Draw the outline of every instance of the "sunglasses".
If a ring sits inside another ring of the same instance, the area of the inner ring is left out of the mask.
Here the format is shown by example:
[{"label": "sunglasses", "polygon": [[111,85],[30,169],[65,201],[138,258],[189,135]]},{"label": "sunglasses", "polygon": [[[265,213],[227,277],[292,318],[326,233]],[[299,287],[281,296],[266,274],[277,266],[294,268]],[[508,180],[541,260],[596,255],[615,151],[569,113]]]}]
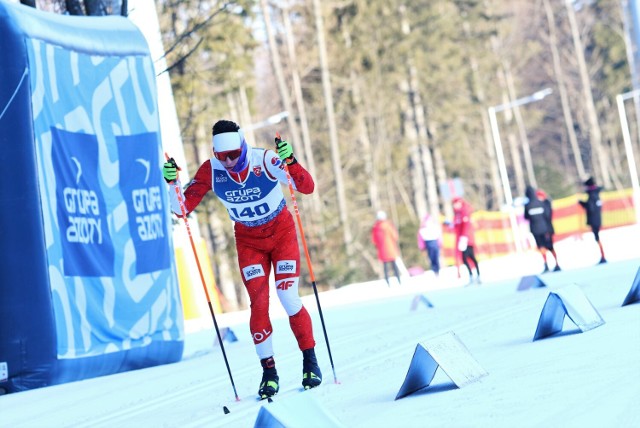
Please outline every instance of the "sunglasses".
[{"label": "sunglasses", "polygon": [[242,153],[242,149],[240,148],[241,149],[229,150],[231,151],[218,152],[214,152],[214,155],[218,160],[222,162],[227,160],[228,159],[232,161],[240,157]]}]

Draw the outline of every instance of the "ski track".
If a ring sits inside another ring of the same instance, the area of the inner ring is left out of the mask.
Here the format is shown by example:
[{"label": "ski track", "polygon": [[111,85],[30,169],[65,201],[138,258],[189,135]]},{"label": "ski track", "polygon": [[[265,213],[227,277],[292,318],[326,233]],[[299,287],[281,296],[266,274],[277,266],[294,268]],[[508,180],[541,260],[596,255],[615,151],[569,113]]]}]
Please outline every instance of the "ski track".
[{"label": "ski track", "polygon": [[[513,315],[540,305],[540,302],[534,299],[529,295],[522,298],[520,304],[510,305],[500,310],[487,312],[486,309],[479,308],[477,316],[469,317],[454,324],[446,324],[446,326],[437,326],[438,330],[429,333],[429,338],[450,331],[463,332],[478,328],[509,316]],[[408,336],[396,335],[395,342],[388,342],[387,350],[381,351],[377,347],[374,352],[363,352],[358,350],[359,358],[347,358],[348,363],[339,365],[340,371],[349,372],[357,370],[363,367],[372,366],[381,361],[392,360],[407,354],[406,343],[416,344],[426,338],[423,334],[412,334]],[[220,408],[220,413],[216,412],[196,420],[186,425],[182,425],[183,428],[195,428],[216,425],[223,423],[227,426],[237,426],[238,422],[247,418],[247,414],[243,411],[253,406],[236,406],[232,404],[229,408],[232,413],[221,416],[222,408]],[[374,334],[384,336],[386,341],[393,340],[395,331],[403,331],[408,326],[421,321],[414,318],[403,317],[404,323],[392,322],[385,322],[386,328],[381,330],[377,329]],[[362,338],[362,332],[357,332],[340,338],[336,343],[336,348],[340,348],[341,344],[352,342],[356,337]],[[274,400],[283,399],[295,391],[300,391],[300,388],[295,388],[284,393],[275,396]],[[323,384],[320,388],[327,387],[327,383],[332,383],[329,374],[325,370]],[[304,392],[310,394],[321,393],[319,389]],[[438,316],[437,314],[425,312],[424,315]],[[362,354],[371,355],[367,358],[361,358]],[[256,416],[259,409],[259,405],[255,410]]]},{"label": "ski track", "polygon": [[[377,366],[382,362],[396,360],[407,354],[408,344],[412,347],[429,337],[453,331],[462,336],[469,331],[541,305],[541,301],[531,297],[537,290],[519,296],[518,301],[500,309],[502,299],[513,299],[512,292],[497,297],[490,293],[488,297],[482,295],[490,291],[491,286],[468,288],[478,295],[478,301],[471,305],[459,305],[447,295],[451,290],[446,290],[441,297],[442,304],[434,303],[435,308],[427,308],[419,304],[412,317],[406,317],[414,297],[417,293],[388,297],[385,318],[380,319],[380,300],[374,300],[357,305],[364,314],[358,321],[334,326],[342,335],[332,339],[330,325],[328,333],[332,350],[349,351],[351,355],[342,355],[336,364],[338,380],[340,373],[356,373],[361,370]],[[104,410],[94,416],[77,421],[68,426],[84,428],[123,426],[168,407],[177,408],[190,405],[204,397],[212,397],[209,402],[203,402],[194,418],[186,427],[196,427],[223,423],[229,427],[248,417],[248,411],[257,413],[263,403],[257,400],[257,394],[241,395],[240,401],[235,401],[230,393],[231,387],[228,374],[221,360],[221,350],[213,345],[209,350],[195,357],[189,358],[175,364],[177,371],[175,378],[183,380],[172,387],[122,405],[117,409]],[[317,343],[316,350],[320,358],[324,376],[323,389],[334,383],[333,374],[327,354],[324,336],[318,334],[319,320],[313,319]],[[256,368],[250,365],[232,364],[232,372],[236,386],[248,383],[237,381],[255,377]],[[278,364],[284,368],[296,363],[299,358],[298,352],[284,352],[278,355]],[[274,400],[283,399],[301,388],[295,386],[275,396]],[[411,333],[416,323],[425,325],[425,331],[418,333]],[[204,367],[210,369],[205,377],[195,377]],[[279,330],[287,328],[282,320],[274,320]],[[354,311],[352,307],[337,307],[331,309],[338,311]],[[352,347],[352,343],[362,341],[364,348]],[[228,346],[227,355],[237,352],[232,346]],[[444,318],[437,315],[445,310],[450,316]],[[385,349],[381,350],[377,344],[381,342],[386,343]],[[228,415],[223,413],[224,405],[231,411]],[[322,392],[316,389],[305,393],[316,394]],[[546,295],[547,291],[540,289],[540,295]],[[365,328],[375,322],[375,328]],[[452,312],[457,320],[451,322]],[[318,313],[311,312],[315,319]]]},{"label": "ski track", "polygon": [[[274,402],[286,399],[296,393],[304,393],[328,403],[336,400],[332,395],[347,398],[361,395],[357,392],[358,385],[372,373],[380,373],[382,391],[362,391],[365,402],[358,405],[363,418],[357,420],[348,412],[339,409],[334,415],[355,426],[366,426],[379,420],[368,412],[379,404],[393,399],[394,389],[403,380],[385,374],[390,365],[408,368],[411,355],[416,344],[452,330],[474,353],[474,357],[498,377],[511,376],[529,366],[497,371],[500,361],[494,358],[497,347],[502,358],[513,355],[517,361],[532,339],[536,320],[550,291],[559,286],[567,285],[574,278],[584,280],[579,285],[586,293],[598,296],[595,306],[606,315],[622,317],[619,306],[624,296],[619,292],[602,294],[602,287],[626,291],[627,285],[612,281],[620,267],[613,263],[589,271],[589,277],[568,271],[539,276],[547,286],[519,292],[515,289],[521,276],[464,287],[454,279],[434,283],[431,279],[422,278],[391,288],[373,282],[370,287],[356,286],[343,294],[327,295],[327,306],[323,310],[337,378],[335,382],[315,301],[304,302],[312,317],[318,358],[325,378],[321,387],[302,391],[299,375],[290,367],[301,366],[301,358],[285,317],[273,312],[274,339],[282,391],[273,398]],[[224,426],[252,426],[261,407],[271,404],[257,399],[257,386],[260,370],[248,332],[248,322],[241,319],[231,327],[245,330],[237,343],[224,343],[240,401],[236,401],[219,345],[214,344],[215,331],[211,330],[211,346],[204,349],[201,342],[196,352],[171,365],[170,372],[160,367],[114,375],[106,387],[93,394],[91,384],[101,385],[99,378],[78,383],[78,390],[85,390],[87,400],[94,400],[101,394],[118,395],[123,385],[130,389],[104,405],[96,405],[91,414],[83,412],[56,425],[83,428],[123,426],[197,427]],[[15,427],[38,427],[53,422],[45,405],[29,410],[29,420],[16,419]],[[414,311],[410,310],[413,298],[423,294],[434,304],[432,309],[419,302]],[[556,349],[561,342],[547,341],[536,346]],[[624,393],[615,393],[615,378],[609,386],[609,393],[625,398]],[[552,413],[537,422],[554,422]],[[463,407],[453,395],[449,405]],[[65,405],[74,406],[76,401],[58,400]],[[579,340],[581,336],[568,336],[564,341]],[[511,397],[499,396],[505,406]],[[577,409],[570,414],[580,420],[580,413]],[[356,295],[364,299],[356,303],[352,300]],[[625,419],[621,412],[616,419],[621,422]],[[433,396],[431,401],[442,400],[442,396]],[[139,383],[131,383],[130,379],[137,376]],[[605,330],[591,333],[591,338]],[[231,411],[224,415],[224,405]],[[190,409],[185,419],[183,409]],[[38,397],[38,390],[29,392]]]},{"label": "ski track", "polygon": [[[422,322],[429,326],[428,338],[453,331],[459,334],[521,312],[540,305],[539,301],[532,299],[530,295],[524,296],[518,304],[512,304],[498,310],[492,310],[478,304],[472,306],[423,308],[421,304],[415,309],[416,317],[406,317],[406,313],[394,309],[405,307],[408,312],[414,294],[390,298],[393,312],[386,317],[383,323],[370,331],[369,335],[363,335],[362,322],[352,324],[354,331],[333,340],[329,337],[331,349],[342,349],[343,345],[351,343],[359,339],[366,343],[377,343],[369,336],[377,336],[387,344],[386,349],[382,351],[377,347],[369,352],[363,352],[368,358],[362,358],[363,349],[358,349],[358,359],[355,355],[343,357],[338,367],[339,371],[350,372],[360,368],[374,366],[381,361],[390,360],[407,354],[406,343],[416,344],[424,340],[426,336],[422,333],[405,335],[398,333],[412,330],[405,328]],[[230,387],[228,373],[217,370],[214,376],[200,380],[192,380],[185,386],[178,386],[171,391],[165,391],[142,401],[132,403],[123,408],[74,423],[73,427],[84,428],[92,428],[122,426],[136,418],[168,406],[179,407],[186,405],[203,396],[215,397],[218,390],[228,391]],[[247,417],[246,411],[252,409],[257,413],[261,405],[267,404],[257,400],[257,393],[242,397],[237,402],[232,399],[226,402],[218,400],[202,411],[209,413],[182,427],[199,427],[221,422],[220,418],[224,417],[225,426]],[[323,357],[326,347],[324,337],[320,337],[316,334],[317,346],[316,350],[323,362],[324,387],[329,383],[333,383],[333,376],[327,356]],[[438,322],[438,310],[453,310],[459,313],[460,321],[454,323]],[[250,376],[255,370],[255,366],[232,367],[233,380]],[[291,365],[300,356],[290,353],[278,357],[278,364],[284,366]],[[213,347],[207,354],[188,360],[193,362],[205,358],[220,358],[221,351]],[[276,395],[273,400],[282,399],[296,391],[302,392],[300,387],[295,387]],[[366,307],[380,305],[379,300],[362,305]],[[379,318],[379,313],[371,311],[371,318]],[[226,416],[223,412],[223,405],[231,411]],[[472,290],[480,294],[483,290],[482,286]],[[490,304],[499,307],[500,303],[493,299]],[[184,369],[188,373],[194,369]],[[304,392],[311,393],[316,392],[312,390]],[[349,310],[343,308],[336,310]]]}]

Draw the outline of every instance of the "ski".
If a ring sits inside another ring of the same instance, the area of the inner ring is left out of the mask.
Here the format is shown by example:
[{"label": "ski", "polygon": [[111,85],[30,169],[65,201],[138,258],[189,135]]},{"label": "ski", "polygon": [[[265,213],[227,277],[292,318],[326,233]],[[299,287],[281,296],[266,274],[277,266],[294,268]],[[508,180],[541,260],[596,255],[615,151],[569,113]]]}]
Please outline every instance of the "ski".
[{"label": "ski", "polygon": [[[266,402],[266,404],[270,404],[277,400],[276,395],[280,397],[285,397],[290,394],[294,392],[300,392],[298,393],[304,392],[310,389],[315,389],[316,387],[301,387],[297,387],[291,388],[285,391],[280,392],[271,396],[262,397],[259,395],[255,396],[255,401],[259,403]],[[228,406],[223,406],[223,410],[224,414],[228,414],[232,412],[231,411]]]},{"label": "ski", "polygon": [[296,392],[304,392],[308,390],[316,388],[317,387],[312,387],[307,386],[303,387],[298,387],[292,388],[280,394],[275,394],[271,396],[266,397],[262,397],[258,396],[256,399],[260,402],[265,400],[269,403],[273,402],[276,397],[277,396],[288,395],[289,393]]}]

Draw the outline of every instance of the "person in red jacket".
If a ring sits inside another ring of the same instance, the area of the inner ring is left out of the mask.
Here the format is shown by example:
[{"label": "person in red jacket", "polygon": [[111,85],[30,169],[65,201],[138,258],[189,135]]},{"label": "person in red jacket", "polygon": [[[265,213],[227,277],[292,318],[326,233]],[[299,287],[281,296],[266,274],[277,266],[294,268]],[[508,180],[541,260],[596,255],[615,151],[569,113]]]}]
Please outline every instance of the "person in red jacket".
[{"label": "person in red jacket", "polygon": [[238,263],[250,301],[250,313],[249,328],[263,370],[263,374],[258,393],[263,400],[279,392],[279,378],[275,365],[272,336],[273,330],[269,314],[269,276],[273,269],[276,293],[289,318],[289,324],[303,357],[303,388],[308,389],[320,385],[322,376],[314,350],[315,344],[311,319],[299,295],[300,255],[296,231],[292,215],[286,205],[281,185],[289,185],[284,168],[287,164],[294,189],[304,194],[311,194],[315,187],[313,178],[294,158],[292,144],[276,138],[276,151],[253,147],[246,142],[243,132],[235,122],[220,119],[212,127],[212,141],[213,157],[202,164],[184,191],[177,177],[178,168],[173,158],[163,165],[163,175],[171,188],[169,192],[172,211],[178,216],[183,216],[176,191],[180,192],[187,214],[193,211],[209,192],[214,193],[225,207],[234,225]]},{"label": "person in red jacket", "polygon": [[384,211],[378,211],[377,216],[377,220],[374,225],[371,232],[371,238],[377,249],[378,258],[383,264],[384,273],[386,282],[390,287],[388,268],[392,267],[399,283],[401,283],[400,278],[399,268],[397,264],[397,260],[400,255],[398,244],[399,235],[396,229],[388,219]]},{"label": "person in red jacket", "polygon": [[453,223],[455,234],[456,249],[461,252],[463,264],[466,266],[469,272],[469,283],[473,282],[472,266],[470,264],[471,261],[475,267],[476,275],[475,281],[480,284],[480,277],[479,266],[475,256],[474,249],[475,242],[473,226],[471,220],[472,206],[462,198],[458,197],[453,199],[454,218]]}]

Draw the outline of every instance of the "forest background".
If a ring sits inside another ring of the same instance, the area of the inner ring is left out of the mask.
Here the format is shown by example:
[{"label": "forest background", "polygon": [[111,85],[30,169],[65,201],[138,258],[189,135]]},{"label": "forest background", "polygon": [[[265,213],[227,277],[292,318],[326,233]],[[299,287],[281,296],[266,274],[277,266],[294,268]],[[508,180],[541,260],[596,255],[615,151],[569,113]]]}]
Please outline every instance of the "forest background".
[{"label": "forest background", "polygon": [[[490,107],[508,105],[549,88],[541,98],[514,108],[495,109],[512,196],[523,196],[526,185],[542,188],[554,199],[582,192],[582,181],[590,175],[608,190],[631,187],[615,95],[632,91],[631,58],[626,0],[273,0],[214,1],[210,0],[156,0],[166,58],[172,84],[190,176],[211,156],[211,126],[219,119],[232,119],[244,128],[249,145],[273,149],[275,131],[293,143],[295,156],[315,177],[315,194],[297,197],[318,288],[325,289],[382,275],[370,234],[377,210],[384,210],[399,229],[404,264],[429,267],[425,255],[416,248],[416,234],[421,217],[427,212],[451,218],[449,186],[456,177],[463,186],[464,196],[477,210],[505,210],[505,196],[491,124]],[[226,301],[226,310],[248,307],[236,263],[233,229],[223,206],[212,196],[204,199],[196,211],[221,291],[233,287],[237,301]],[[26,2],[61,14],[125,14],[127,0],[66,0]],[[301,294],[311,293],[308,271],[303,262]],[[637,120],[630,120],[631,136],[637,136]],[[629,118],[640,113],[628,102]]]}]

